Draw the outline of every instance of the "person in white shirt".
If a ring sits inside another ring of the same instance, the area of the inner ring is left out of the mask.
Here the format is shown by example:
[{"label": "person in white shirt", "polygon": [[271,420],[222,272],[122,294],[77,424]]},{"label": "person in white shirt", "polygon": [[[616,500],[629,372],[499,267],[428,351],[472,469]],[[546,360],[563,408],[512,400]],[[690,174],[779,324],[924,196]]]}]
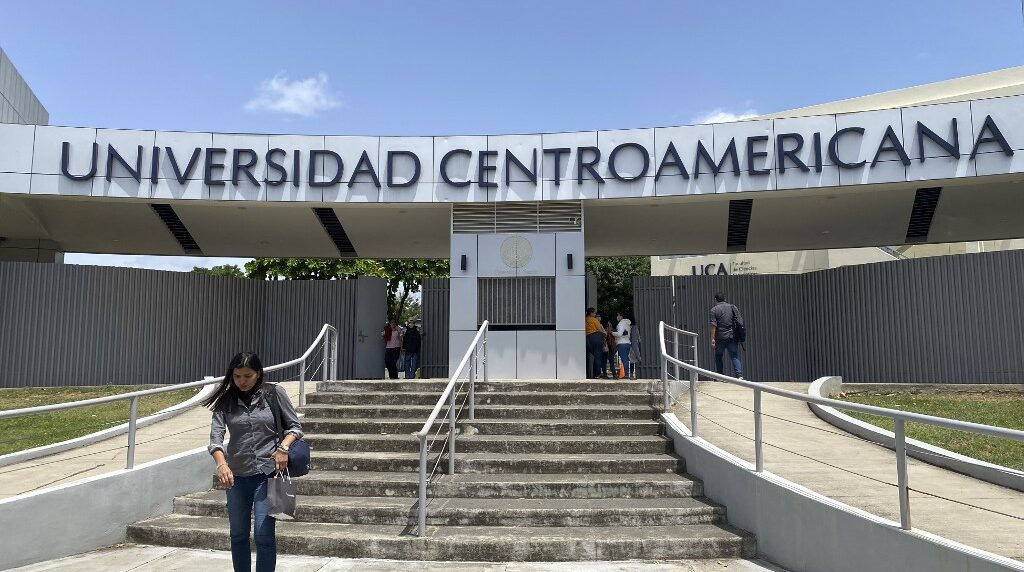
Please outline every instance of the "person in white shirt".
[{"label": "person in white shirt", "polygon": [[[623,377],[628,377],[629,358],[631,346],[630,340],[631,326],[630,320],[625,318],[620,311],[616,317],[618,322],[613,335],[616,345],[616,351],[624,373]],[[617,378],[619,378],[617,371],[612,374]]]}]

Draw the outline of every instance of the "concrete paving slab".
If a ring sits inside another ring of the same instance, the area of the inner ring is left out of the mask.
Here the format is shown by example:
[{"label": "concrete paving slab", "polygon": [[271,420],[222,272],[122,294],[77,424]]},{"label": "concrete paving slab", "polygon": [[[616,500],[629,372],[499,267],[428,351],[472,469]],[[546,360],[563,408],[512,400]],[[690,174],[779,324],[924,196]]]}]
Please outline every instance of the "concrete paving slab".
[{"label": "concrete paving slab", "polygon": [[[589,572],[787,572],[781,568],[760,560],[735,560],[729,559],[678,561],[561,562],[510,563],[405,561],[362,559],[348,559],[279,555],[276,568],[282,572],[418,572],[422,571],[453,572],[576,572],[585,570]],[[96,572],[163,572],[189,570],[231,570],[231,553],[224,551],[199,550],[138,545],[118,545],[108,548],[79,555],[17,568],[15,572],[67,572],[85,570]]]},{"label": "concrete paving slab", "polygon": [[142,546],[131,545],[119,545],[79,555],[44,562],[16,568],[13,570],[27,572],[65,571],[74,569],[81,570],[113,571],[118,570],[134,570],[150,562],[167,556],[180,551],[181,549],[170,547]]},{"label": "concrete paving slab", "polygon": [[[826,496],[890,520],[899,521],[895,452],[870,442],[856,438],[817,418],[803,402],[764,394],[762,399],[765,469]],[[908,458],[908,475],[910,488],[912,524],[916,528],[1007,557],[1024,561],[1024,493],[982,481]],[[749,462],[754,460],[753,394],[748,389],[709,381],[698,386],[698,433],[707,441]],[[685,425],[689,426],[689,398],[683,394],[673,408]],[[777,387],[805,393],[809,383],[770,383]]]}]

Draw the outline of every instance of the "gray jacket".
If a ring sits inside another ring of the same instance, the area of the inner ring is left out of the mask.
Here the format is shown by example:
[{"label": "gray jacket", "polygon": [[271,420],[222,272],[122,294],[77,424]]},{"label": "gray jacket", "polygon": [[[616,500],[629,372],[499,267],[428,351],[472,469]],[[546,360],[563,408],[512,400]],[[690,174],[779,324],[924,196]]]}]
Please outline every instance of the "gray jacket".
[{"label": "gray jacket", "polygon": [[[229,467],[234,474],[240,476],[251,476],[259,473],[274,474],[275,466],[272,455],[280,439],[277,433],[274,415],[267,392],[275,391],[280,410],[282,427],[285,433],[294,433],[298,439],[303,435],[297,414],[284,389],[278,385],[264,382],[251,399],[251,406],[238,397],[233,407],[215,409],[212,416],[209,450],[210,455],[217,449],[223,450]],[[230,433],[230,440],[224,444],[225,429]]]}]

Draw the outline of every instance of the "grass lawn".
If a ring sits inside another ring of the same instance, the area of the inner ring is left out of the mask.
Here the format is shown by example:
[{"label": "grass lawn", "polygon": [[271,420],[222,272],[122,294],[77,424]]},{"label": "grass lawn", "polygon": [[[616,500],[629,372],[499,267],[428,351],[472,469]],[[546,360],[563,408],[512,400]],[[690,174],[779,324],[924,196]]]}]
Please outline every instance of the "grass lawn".
[{"label": "grass lawn", "polygon": [[[126,422],[129,416],[129,400],[42,414],[37,414],[0,420],[0,455],[54,443],[82,436]],[[107,386],[103,387],[80,387],[0,389],[0,411],[82,400],[151,388],[155,386]],[[199,389],[185,389],[141,398],[139,402],[139,418],[146,416],[181,402],[194,395]]]},{"label": "grass lawn", "polygon": [[[972,393],[957,392],[953,393],[888,393],[861,392],[844,394],[841,399],[858,403],[985,424],[1024,430],[1024,395],[1017,393],[984,392]],[[918,423],[908,422],[905,427],[909,437],[965,455],[989,462],[1017,469],[1024,470],[1024,442],[985,436]],[[890,418],[845,411],[849,415],[893,431],[893,422]]]}]

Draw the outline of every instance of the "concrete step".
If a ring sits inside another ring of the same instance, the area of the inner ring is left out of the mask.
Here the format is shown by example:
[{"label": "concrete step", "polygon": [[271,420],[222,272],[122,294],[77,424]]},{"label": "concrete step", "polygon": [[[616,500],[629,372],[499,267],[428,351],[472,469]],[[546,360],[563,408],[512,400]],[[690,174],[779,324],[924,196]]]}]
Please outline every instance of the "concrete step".
[{"label": "concrete step", "polygon": [[[670,454],[596,454],[592,455],[574,454],[545,454],[515,455],[487,453],[459,453],[457,448],[455,467],[456,473],[517,473],[536,474],[643,473],[684,471],[684,461]],[[318,451],[312,457],[311,470],[322,471],[419,471],[419,453],[344,452]],[[428,454],[428,468],[433,467],[437,460],[437,451]],[[446,457],[439,465],[442,471],[448,466]],[[439,440],[435,445],[439,450],[442,444]]]},{"label": "concrete step", "polygon": [[[508,392],[489,391],[476,393],[476,405],[654,405],[662,402],[662,396],[643,392],[593,392],[587,393],[551,391],[547,392]],[[375,391],[358,393],[349,392],[313,393],[306,396],[306,403],[314,405],[427,405],[434,406],[441,393],[427,392],[399,391],[391,392]],[[461,403],[467,394],[460,392],[458,400]]]},{"label": "concrete step", "polygon": [[[425,392],[398,391],[394,392],[320,392],[307,395],[306,403],[318,405],[325,404],[350,405],[421,405],[433,407],[440,397],[441,392]],[[467,393],[462,392],[458,394],[458,402],[462,402]]]},{"label": "concrete step", "polygon": [[[616,419],[655,420],[659,414],[657,410],[648,406],[610,405],[564,405],[506,406],[480,405],[475,408],[475,416],[480,419],[547,419],[570,420],[609,420]],[[302,409],[308,419],[324,419],[386,418],[425,422],[433,409],[433,405],[326,405],[318,404],[306,406]]]},{"label": "concrete step", "polygon": [[[461,428],[472,427],[478,434],[561,435],[565,436],[578,435],[641,435],[656,436],[662,433],[660,422],[650,420],[585,420],[519,419],[512,421],[497,419],[480,419],[472,420],[464,419],[459,422]],[[311,433],[334,434],[409,434],[418,432],[426,419],[411,421],[383,418],[349,419],[311,418],[307,416],[302,422],[304,431]],[[447,420],[437,420],[438,424],[446,424]]]},{"label": "concrete step", "polygon": [[[477,405],[622,405],[651,406],[661,403],[661,396],[643,392],[502,392],[477,392],[475,397]],[[324,392],[309,394],[305,403],[316,405],[330,404],[345,405],[435,405],[440,397],[440,393],[404,391],[400,392]],[[461,392],[456,400],[461,404],[467,394]]]},{"label": "concrete step", "polygon": [[[549,391],[578,393],[585,392],[623,392],[640,391],[661,393],[661,385],[659,380],[631,380],[621,381],[609,380],[541,381],[523,380],[493,381],[485,382],[478,380],[476,384],[476,392],[498,391],[503,392],[545,392]],[[317,382],[316,392],[432,392],[438,397],[448,384],[448,380],[381,380],[373,381],[360,380],[356,381],[339,381]]]},{"label": "concrete step", "polygon": [[[473,561],[512,561],[639,560],[751,557],[757,552],[753,537],[725,525],[711,524],[636,527],[431,527],[426,538],[411,536],[402,525],[381,526],[281,521],[276,526],[277,549],[280,553],[351,558],[384,558],[408,560]],[[229,546],[227,519],[172,514],[128,526],[128,541],[136,543],[227,550]]]},{"label": "concrete step", "polygon": [[476,405],[621,405],[652,406],[661,404],[661,396],[650,393],[637,391],[603,392],[563,392],[559,391],[531,392],[508,392],[489,391],[476,393]]},{"label": "concrete step", "polygon": [[[691,498],[643,499],[491,499],[435,498],[428,502],[428,524],[450,526],[532,526],[536,527],[611,526],[656,526],[715,523],[724,521],[725,508],[704,499]],[[307,522],[413,526],[417,521],[417,507],[415,498],[381,497],[301,496],[297,498],[296,521]],[[174,504],[174,513],[194,516],[227,517],[224,491],[215,490],[176,498]]]},{"label": "concrete step", "polygon": [[[610,453],[629,454],[666,453],[672,451],[671,442],[664,437],[652,436],[579,436],[495,435],[459,435],[456,444],[457,452],[472,453],[545,454],[563,453],[578,454]],[[316,453],[327,451],[400,452],[410,453],[419,451],[419,439],[414,435],[349,434],[345,435],[317,434],[307,434],[304,438]]]},{"label": "concrete step", "polygon": [[662,434],[661,423],[653,420],[569,420],[517,419],[512,421],[497,419],[479,419],[471,420],[463,420],[459,423],[464,427],[471,427],[480,435],[549,435],[572,436],[578,435],[637,436],[657,436]]},{"label": "concrete step", "polygon": [[[452,475],[436,474],[429,484],[429,498],[474,498],[515,499],[519,498],[548,499],[586,499],[687,497],[704,495],[702,483],[686,475],[672,472],[642,474],[460,474]],[[415,498],[418,494],[418,472],[314,471],[296,481],[298,492],[303,495],[397,497]]]}]

